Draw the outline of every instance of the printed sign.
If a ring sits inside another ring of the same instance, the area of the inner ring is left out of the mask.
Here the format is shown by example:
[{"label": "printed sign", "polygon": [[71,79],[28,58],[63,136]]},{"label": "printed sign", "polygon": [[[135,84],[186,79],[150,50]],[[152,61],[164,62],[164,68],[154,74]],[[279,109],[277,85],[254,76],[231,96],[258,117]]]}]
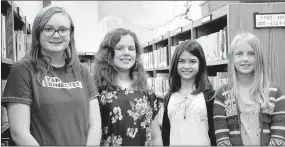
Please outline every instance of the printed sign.
[{"label": "printed sign", "polygon": [[285,12],[283,13],[256,13],[258,12],[254,13],[254,27],[255,29],[266,28],[285,28]]},{"label": "printed sign", "polygon": [[96,55],[92,52],[85,52],[85,55],[87,55],[91,56]]},{"label": "printed sign", "polygon": [[176,30],[176,34],[183,32],[182,31],[182,27],[181,27],[177,29]]},{"label": "printed sign", "polygon": [[212,14],[211,14],[207,16],[202,18],[201,22],[204,23],[206,23],[212,20]]},{"label": "printed sign", "polygon": [[160,41],[163,39],[163,36],[160,36],[160,38],[159,36],[157,40]]}]

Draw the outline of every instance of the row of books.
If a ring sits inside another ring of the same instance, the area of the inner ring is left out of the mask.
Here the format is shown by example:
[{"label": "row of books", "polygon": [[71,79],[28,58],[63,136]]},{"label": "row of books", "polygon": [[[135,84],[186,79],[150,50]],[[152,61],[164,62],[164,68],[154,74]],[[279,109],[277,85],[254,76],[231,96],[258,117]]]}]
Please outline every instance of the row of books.
[{"label": "row of books", "polygon": [[217,76],[210,76],[208,77],[211,83],[212,83],[213,89],[217,90],[219,87],[223,85],[228,83],[228,73],[226,72],[217,72]]},{"label": "row of books", "polygon": [[228,53],[227,44],[227,37],[226,26],[225,28],[221,30],[218,32],[213,33],[206,36],[203,36],[195,40],[202,46],[206,59],[206,61],[217,61],[227,59],[227,51]]},{"label": "row of books", "polygon": [[[228,53],[226,37],[227,39],[226,27],[218,32],[216,32],[206,36],[203,36],[195,40],[202,46],[205,55],[206,61],[216,61],[223,60],[227,59],[227,51]],[[170,47],[170,55],[171,59],[172,59],[174,52],[179,44],[183,42],[184,41],[178,41],[180,42],[176,45]]]},{"label": "row of books", "polygon": [[94,73],[94,65],[95,63],[90,59],[85,59],[80,61],[81,63],[82,64],[87,68],[90,73]]},{"label": "row of books", "polygon": [[8,123],[7,109],[5,107],[1,106],[1,126],[2,126],[7,123]]},{"label": "row of books", "polygon": [[143,53],[141,57],[142,57],[143,65],[145,69],[162,68],[164,68],[168,67],[169,64],[168,61],[167,46],[163,47],[161,47],[156,50],[152,51],[154,52]]},{"label": "row of books", "polygon": [[[7,111],[5,107],[1,106],[1,126],[3,126],[6,122],[7,124],[8,120]],[[6,85],[7,81],[8,80],[1,80],[1,98],[3,95],[4,89]]]},{"label": "row of books", "polygon": [[[13,40],[15,40],[15,44],[13,50],[13,54],[14,62],[18,61],[22,58],[29,52],[31,45],[31,34],[27,34],[22,30],[15,30],[13,36]],[[7,56],[7,40],[8,38],[6,36],[6,15],[5,17],[2,13],[1,15],[1,52],[1,56],[2,58],[6,58]]]},{"label": "row of books", "polygon": [[164,97],[167,93],[169,89],[168,74],[166,73],[159,73],[158,72],[157,77],[153,78],[148,78],[147,81],[150,86],[152,86],[154,93],[155,91],[156,96],[160,97]]},{"label": "row of books", "polygon": [[[168,74],[166,73],[158,73],[156,77],[148,77],[147,80],[148,85],[150,85],[155,93],[157,95],[155,96],[161,97],[163,98],[167,93],[169,90]],[[215,76],[210,76],[208,77],[211,83],[212,83],[213,89],[217,90],[219,87],[223,85],[228,83],[228,73],[226,72],[217,72],[217,75]]]},{"label": "row of books", "polygon": [[[227,31],[226,33],[227,28],[226,27],[218,32],[217,32],[210,34],[209,35],[200,37],[196,40],[202,47],[205,55],[206,61],[216,61],[223,60],[227,59],[227,55],[228,51],[227,46]],[[147,69],[157,68],[166,67],[169,65],[167,54],[167,47],[163,47],[153,51],[154,52],[144,53],[142,56],[144,67]],[[184,41],[179,41],[178,44],[170,47],[170,59],[172,59],[174,53],[178,45]]]},{"label": "row of books", "polygon": [[5,26],[6,22],[6,18],[2,13],[1,15],[1,57],[5,58],[6,56],[6,31],[5,33],[6,29],[6,24]]},{"label": "row of books", "polygon": [[23,58],[26,54],[27,53],[29,52],[31,40],[31,34],[23,34],[25,33],[21,30],[16,30],[14,36],[15,43],[15,47],[16,47],[14,51],[14,60],[15,58],[17,62],[18,61]]}]

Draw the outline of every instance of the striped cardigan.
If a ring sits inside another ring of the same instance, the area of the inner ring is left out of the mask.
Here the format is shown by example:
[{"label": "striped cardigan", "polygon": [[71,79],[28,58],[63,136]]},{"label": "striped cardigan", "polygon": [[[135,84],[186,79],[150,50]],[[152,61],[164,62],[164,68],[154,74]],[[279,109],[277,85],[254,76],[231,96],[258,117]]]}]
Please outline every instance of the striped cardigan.
[{"label": "striped cardigan", "polygon": [[[214,125],[216,140],[218,146],[227,146],[234,145],[241,146],[243,145],[241,137],[240,128],[241,125],[240,120],[239,111],[235,101],[233,101],[232,107],[229,106],[229,102],[226,97],[229,96],[229,85],[223,85],[216,91],[213,111]],[[274,109],[270,110],[271,109],[261,109],[259,116],[261,131],[261,146],[273,146],[278,145],[285,146],[285,97],[280,90],[276,85],[270,85],[269,94],[270,102],[274,104]]]}]

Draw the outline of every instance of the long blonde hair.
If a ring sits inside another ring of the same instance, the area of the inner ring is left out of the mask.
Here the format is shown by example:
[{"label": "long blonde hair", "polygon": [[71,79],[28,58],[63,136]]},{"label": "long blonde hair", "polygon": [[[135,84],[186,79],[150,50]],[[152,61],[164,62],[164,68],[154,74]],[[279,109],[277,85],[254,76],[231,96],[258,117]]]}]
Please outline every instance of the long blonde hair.
[{"label": "long blonde hair", "polygon": [[228,61],[229,61],[228,66],[229,82],[230,90],[230,94],[229,99],[235,99],[239,96],[237,75],[236,70],[234,66],[234,53],[236,49],[236,45],[238,41],[243,41],[250,45],[253,48],[254,52],[254,56],[255,62],[254,67],[253,82],[252,86],[250,90],[250,95],[251,99],[259,103],[260,103],[261,108],[271,108],[273,107],[271,103],[269,101],[269,82],[268,75],[267,64],[265,64],[263,51],[262,46],[260,40],[253,34],[248,32],[244,32],[235,36],[231,43],[229,52]]}]

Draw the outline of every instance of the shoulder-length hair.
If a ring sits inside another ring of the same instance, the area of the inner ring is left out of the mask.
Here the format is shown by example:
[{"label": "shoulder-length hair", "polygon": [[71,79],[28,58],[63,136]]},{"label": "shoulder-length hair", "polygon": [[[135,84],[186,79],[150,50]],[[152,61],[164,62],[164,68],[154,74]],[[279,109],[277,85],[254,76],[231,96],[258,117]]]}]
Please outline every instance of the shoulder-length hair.
[{"label": "shoulder-length hair", "polygon": [[114,86],[117,86],[114,82],[115,78],[118,73],[118,71],[114,64],[113,60],[115,52],[114,50],[116,45],[120,40],[122,36],[129,35],[133,37],[135,45],[136,51],[136,60],[135,64],[130,70],[130,76],[133,81],[133,86],[136,87],[143,92],[149,92],[150,88],[147,85],[146,74],[144,70],[142,62],[140,57],[141,55],[141,50],[139,42],[136,34],[133,32],[129,30],[122,28],[118,28],[114,30],[107,33],[100,45],[99,51],[98,51],[96,55],[94,69],[95,69],[94,78],[95,83],[98,87],[98,89],[114,90]]},{"label": "shoulder-length hair", "polygon": [[42,30],[45,25],[50,19],[54,14],[59,13],[65,14],[69,18],[71,26],[70,27],[71,31],[70,36],[70,41],[67,49],[64,50],[63,57],[66,59],[67,63],[67,67],[72,68],[77,65],[79,65],[79,61],[77,52],[76,51],[74,37],[74,25],[72,20],[70,16],[65,10],[64,8],[55,6],[48,6],[50,7],[43,8],[36,16],[33,23],[32,32],[32,39],[30,53],[29,52],[30,57],[35,65],[36,69],[36,78],[40,84],[43,78],[44,80],[44,76],[50,74],[52,70],[52,67],[50,63],[51,60],[50,57],[43,55],[41,51],[40,38],[40,36],[42,32]]},{"label": "shoulder-length hair", "polygon": [[269,103],[269,82],[267,70],[267,64],[264,63],[264,56],[262,46],[260,41],[254,34],[247,32],[242,32],[244,33],[237,34],[232,41],[230,47],[228,58],[228,71],[229,77],[230,95],[229,99],[235,99],[239,97],[238,85],[237,72],[234,65],[234,56],[237,42],[242,41],[243,41],[252,47],[254,52],[254,58],[255,62],[254,67],[254,71],[253,78],[254,78],[252,86],[250,90],[250,97],[254,100],[261,104],[262,109],[263,108],[267,107],[272,108],[271,103]]},{"label": "shoulder-length hair", "polygon": [[184,51],[186,51],[197,57],[199,60],[199,70],[195,78],[194,84],[196,89],[191,93],[193,94],[197,94],[206,90],[208,90],[212,89],[211,83],[210,82],[207,76],[207,70],[205,56],[203,50],[201,46],[198,42],[189,40],[187,40],[179,44],[175,50],[173,57],[171,61],[171,66],[170,70],[169,81],[170,91],[173,93],[178,91],[181,87],[181,78],[177,70],[178,65],[178,61],[181,55]]}]

